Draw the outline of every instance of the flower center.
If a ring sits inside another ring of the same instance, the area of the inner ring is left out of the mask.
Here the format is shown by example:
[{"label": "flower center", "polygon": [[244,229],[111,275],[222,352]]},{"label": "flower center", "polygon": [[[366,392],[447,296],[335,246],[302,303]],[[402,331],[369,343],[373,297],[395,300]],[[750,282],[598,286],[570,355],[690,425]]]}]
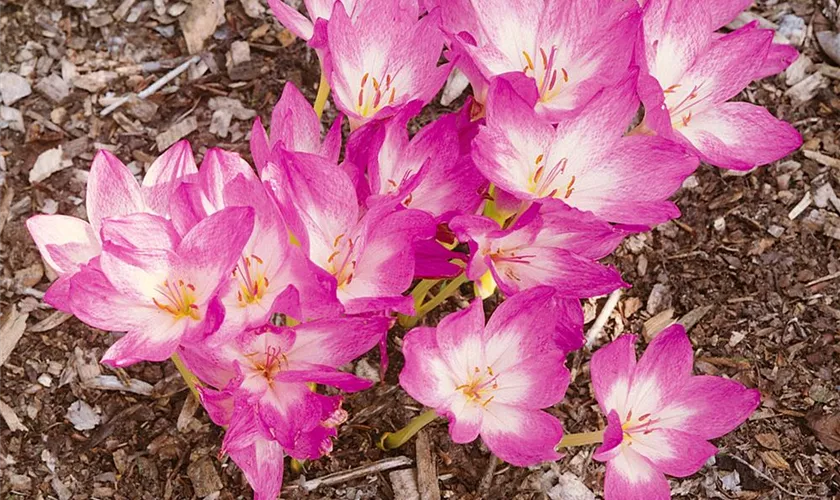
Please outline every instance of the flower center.
[{"label": "flower center", "polygon": [[476,366],[473,371],[468,375],[466,383],[456,387],[456,390],[461,391],[466,397],[468,401],[479,404],[485,408],[495,397],[491,394],[499,387],[497,381],[498,375],[493,372],[492,367],[488,366],[483,370]]},{"label": "flower center", "polygon": [[538,49],[539,57],[537,58],[532,57],[527,51],[521,52],[526,62],[522,72],[536,80],[540,96],[540,101],[545,102],[550,100],[560,93],[562,83],[569,83],[569,75],[566,69],[561,67],[557,68],[557,46],[552,46],[548,53],[541,47]]},{"label": "flower center", "polygon": [[572,175],[566,184],[565,189],[561,189],[554,187],[557,180],[564,173],[568,163],[568,158],[561,158],[553,167],[547,168],[544,154],[539,154],[535,160],[533,170],[529,178],[529,191],[540,197],[551,197],[567,199],[573,194],[576,176]]},{"label": "flower center", "polygon": [[646,435],[656,430],[659,419],[653,418],[650,413],[642,415],[637,418],[633,418],[632,410],[630,410],[627,415],[622,425],[622,429],[624,434],[624,440],[628,445],[633,443],[633,434],[641,434]]},{"label": "flower center", "polygon": [[347,237],[342,233],[334,241],[334,251],[329,257],[327,261],[329,267],[328,271],[336,277],[339,289],[352,283],[356,266],[356,260],[352,258],[354,255],[355,241]]},{"label": "flower center", "polygon": [[370,77],[370,73],[365,73],[360,82],[360,88],[358,96],[356,110],[361,116],[366,117],[371,116],[387,105],[393,104],[396,94],[396,89],[393,85],[393,79],[391,74],[387,74],[384,81],[381,82],[374,77]]},{"label": "flower center", "polygon": [[664,90],[666,107],[667,107],[671,118],[673,127],[676,129],[687,127],[691,122],[693,115],[693,108],[704,101],[705,97],[701,98],[699,94],[702,84],[693,86],[690,91],[686,92],[688,88],[680,84],[674,84]]},{"label": "flower center", "polygon": [[259,302],[267,291],[269,284],[269,280],[265,277],[264,262],[261,258],[256,255],[243,256],[237,264],[237,266],[232,272],[233,277],[238,279],[239,290],[237,294],[238,304],[243,307]]},{"label": "flower center", "polygon": [[201,319],[195,296],[195,286],[190,283],[186,283],[182,280],[174,281],[165,280],[162,285],[155,289],[159,293],[159,297],[153,297],[152,299],[155,305],[160,309],[174,316],[176,320],[186,317],[196,320]]},{"label": "flower center", "polygon": [[277,347],[268,346],[264,354],[254,353],[246,355],[251,361],[254,374],[264,377],[271,385],[275,376],[281,372],[284,366],[288,366],[288,360],[284,353]]}]

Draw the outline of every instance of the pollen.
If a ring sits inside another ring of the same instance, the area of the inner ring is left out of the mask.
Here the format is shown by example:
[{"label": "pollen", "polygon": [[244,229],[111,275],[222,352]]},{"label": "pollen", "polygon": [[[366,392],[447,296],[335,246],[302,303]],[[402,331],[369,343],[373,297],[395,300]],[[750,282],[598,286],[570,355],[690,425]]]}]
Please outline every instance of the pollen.
[{"label": "pollen", "polygon": [[495,396],[493,392],[499,388],[498,379],[498,375],[494,373],[492,367],[488,366],[483,370],[476,365],[469,373],[466,382],[454,388],[466,397],[468,401],[479,405],[485,408],[492,402]]},{"label": "pollen", "polygon": [[180,279],[176,281],[165,280],[162,285],[157,287],[158,297],[153,297],[152,300],[156,307],[174,316],[176,320],[188,317],[194,320],[200,320],[201,316],[198,305],[195,304],[196,300],[195,294],[196,290],[195,286]]}]

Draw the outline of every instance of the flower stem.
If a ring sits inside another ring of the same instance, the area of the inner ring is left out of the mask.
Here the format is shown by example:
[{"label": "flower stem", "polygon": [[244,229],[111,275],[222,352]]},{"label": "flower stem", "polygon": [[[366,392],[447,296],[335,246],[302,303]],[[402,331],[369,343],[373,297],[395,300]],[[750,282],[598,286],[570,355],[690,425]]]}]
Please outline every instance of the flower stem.
[{"label": "flower stem", "polygon": [[197,377],[189,370],[177,353],[173,353],[171,359],[181,375],[190,390],[197,401],[201,401],[199,394],[196,387],[199,381]]},{"label": "flower stem", "polygon": [[565,435],[557,446],[556,448],[563,448],[595,444],[603,442],[604,430],[595,431]]},{"label": "flower stem", "polygon": [[321,118],[325,106],[330,92],[330,86],[323,68],[321,69],[320,81],[316,98],[314,105],[314,109],[318,118]]},{"label": "flower stem", "polygon": [[436,419],[438,415],[436,414],[435,410],[428,410],[413,418],[408,424],[398,431],[392,433],[388,431],[381,436],[377,445],[381,450],[391,450],[400,447],[424,427]]},{"label": "flower stem", "polygon": [[[415,312],[420,308],[428,293],[435,285],[442,280],[428,279],[422,279],[414,288],[411,295],[413,299]],[[410,328],[415,323],[412,323],[413,317],[400,314],[398,317],[399,324],[404,328]]]},{"label": "flower stem", "polygon": [[415,315],[407,320],[403,326],[409,328],[415,326],[419,320],[442,303],[448,298],[458,291],[461,285],[468,281],[466,275],[462,273],[451,281],[435,296],[427,302],[416,308]]}]

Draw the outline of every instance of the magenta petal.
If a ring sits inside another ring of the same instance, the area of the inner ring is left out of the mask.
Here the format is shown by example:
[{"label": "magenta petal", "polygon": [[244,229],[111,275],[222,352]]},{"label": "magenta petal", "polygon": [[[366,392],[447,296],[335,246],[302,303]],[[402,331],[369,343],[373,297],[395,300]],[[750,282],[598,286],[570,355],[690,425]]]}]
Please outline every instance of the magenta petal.
[{"label": "magenta petal", "polygon": [[675,324],[661,332],[648,346],[637,364],[633,378],[631,392],[635,394],[637,401],[628,402],[631,409],[640,410],[643,406],[652,410],[661,408],[683,388],[691,376],[693,364],[693,352],[690,340],[681,325]]},{"label": "magenta petal", "polygon": [[371,387],[373,383],[369,380],[360,378],[348,373],[337,371],[317,370],[303,370],[283,371],[275,377],[276,381],[287,383],[299,382],[304,383],[313,383],[327,385],[335,387],[347,392],[355,392],[367,389]]},{"label": "magenta petal", "polygon": [[605,500],[670,500],[670,487],[664,475],[653,466],[648,459],[629,448],[625,449],[614,458],[607,463],[605,482]]},{"label": "magenta petal", "polygon": [[604,431],[603,443],[598,447],[592,457],[598,461],[605,462],[615,458],[621,451],[620,446],[624,438],[624,433],[618,413],[614,410],[611,410],[608,415],[608,419],[607,426]]},{"label": "magenta petal", "polygon": [[128,168],[112,154],[105,150],[100,150],[95,156],[91,166],[87,184],[86,201],[88,219],[95,232],[99,233],[101,219],[108,217],[113,217],[146,211],[146,207],[140,187]]},{"label": "magenta petal", "polygon": [[276,500],[282,488],[284,457],[283,449],[279,443],[261,431],[251,408],[238,408],[229,428],[226,433],[222,448],[242,470],[254,490],[254,500]]},{"label": "magenta petal", "polygon": [[448,377],[448,368],[437,344],[435,328],[420,327],[412,330],[405,335],[402,350],[405,362],[399,377],[400,386],[413,398],[421,403],[434,408],[442,408],[450,395],[439,389],[439,384]]},{"label": "magenta petal", "polygon": [[618,339],[599,349],[593,354],[590,367],[591,378],[595,396],[604,413],[609,413],[615,410],[625,411],[628,394],[636,366],[635,347],[636,335],[622,335]]},{"label": "magenta petal", "polygon": [[124,367],[142,361],[163,361],[171,357],[180,343],[184,330],[184,325],[176,324],[157,332],[153,335],[140,331],[129,332],[110,347],[99,362],[116,367]]},{"label": "magenta petal", "polygon": [[187,140],[181,140],[172,146],[155,160],[146,172],[141,188],[145,202],[150,209],[159,215],[168,215],[170,197],[175,191],[188,177],[193,176],[198,172],[190,145]]},{"label": "magenta petal", "polygon": [[657,470],[666,474],[677,477],[686,477],[695,473],[701,468],[708,459],[717,453],[717,448],[701,437],[694,434],[666,428],[658,428],[653,431],[633,434],[631,447],[634,451],[647,458]]},{"label": "magenta petal", "polygon": [[481,437],[489,449],[502,460],[514,465],[523,467],[535,465],[541,462],[557,460],[561,455],[554,449],[563,437],[563,430],[560,421],[555,417],[539,410],[528,410],[512,406],[493,403],[485,414],[481,429]]},{"label": "magenta petal", "polygon": [[293,347],[286,355],[292,363],[300,361],[337,368],[355,359],[372,349],[387,331],[390,321],[383,317],[373,317],[369,318],[342,318],[305,322],[295,327],[296,339]]},{"label": "magenta petal", "polygon": [[139,213],[120,217],[103,219],[101,232],[102,240],[119,246],[132,248],[167,249],[174,249],[180,242],[180,236],[171,222],[160,216],[147,213]]},{"label": "magenta petal", "polygon": [[760,393],[756,390],[748,389],[738,382],[720,377],[704,376],[693,376],[684,386],[681,391],[662,413],[671,417],[663,417],[662,425],[700,436],[706,439],[714,439],[730,432],[740,425],[753,413],[760,403]]},{"label": "magenta petal", "polygon": [[283,0],[268,0],[268,3],[276,19],[285,27],[291,31],[297,36],[305,40],[312,38],[314,30],[313,21],[306,18],[295,9],[286,4]]}]

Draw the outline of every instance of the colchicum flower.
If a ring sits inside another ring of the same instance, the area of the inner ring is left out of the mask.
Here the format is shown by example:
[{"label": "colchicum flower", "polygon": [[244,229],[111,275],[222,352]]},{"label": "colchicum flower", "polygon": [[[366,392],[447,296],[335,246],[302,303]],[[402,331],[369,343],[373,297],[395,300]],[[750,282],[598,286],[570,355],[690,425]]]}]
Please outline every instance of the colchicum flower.
[{"label": "colchicum flower", "polygon": [[781,71],[795,59],[795,49],[772,44],[773,30],[758,29],[753,23],[724,36],[713,32],[723,19],[717,19],[721,14],[705,3],[674,0],[649,0],[645,8],[644,21],[644,44],[639,44],[637,59],[645,66],[639,82],[639,92],[646,109],[645,126],[665,138],[673,138],[689,146],[707,163],[727,169],[746,170],[778,160],[798,148],[802,142],[800,134],[789,124],[777,119],[764,108],[745,102],[726,102],[737,96],[752,81]]},{"label": "colchicum flower", "polygon": [[88,222],[64,215],[36,215],[27,220],[27,227],[47,265],[51,267],[59,277],[52,285],[45,296],[45,301],[54,307],[66,312],[70,280],[86,264],[101,253],[101,231],[103,219],[140,213],[150,213],[168,217],[170,198],[181,183],[190,181],[197,171],[190,146],[187,141],[180,141],[157,158],[149,168],[141,185],[136,181],[128,168],[107,150],[99,150],[91,165],[87,183],[86,202]]},{"label": "colchicum flower", "polygon": [[[557,345],[580,345],[583,333],[565,331],[554,290],[545,286],[521,293],[505,301],[498,307],[486,326],[482,301],[477,298],[467,309],[445,316],[436,328],[419,327],[405,335],[403,347],[405,365],[400,375],[400,385],[416,400],[434,409],[450,421],[450,437],[457,443],[468,443],[480,436],[489,449],[501,459],[517,466],[527,466],[561,457],[555,450],[563,434],[560,420],[542,410],[561,401],[569,382],[569,373],[564,364],[566,352]],[[557,335],[567,340],[558,343],[554,340]]]},{"label": "colchicum flower", "polygon": [[332,439],[337,433],[336,427],[346,419],[346,412],[341,409],[341,397],[320,394],[310,389],[309,383],[323,384],[354,392],[370,387],[371,382],[336,369],[363,354],[377,344],[388,328],[388,320],[384,318],[341,318],[302,323],[293,328],[266,325],[243,332],[232,341],[215,343],[212,336],[207,342],[185,345],[179,350],[187,365],[207,387],[200,387],[201,400],[212,420],[219,425],[229,426],[222,448],[242,469],[255,491],[255,499],[276,499],[282,486],[283,458],[286,454],[301,460],[319,458],[332,450]]},{"label": "colchicum flower", "polygon": [[605,493],[606,500],[657,500],[670,498],[670,489],[664,474],[679,477],[686,477],[698,471],[718,449],[707,441],[722,436],[742,424],[760,403],[760,394],[735,381],[716,376],[692,376],[693,356],[691,344],[682,326],[675,325],[663,331],[650,343],[641,359],[635,361],[635,335],[624,335],[594,353],[591,363],[592,386],[601,409],[609,418],[603,445],[595,452],[594,459],[607,463]]},{"label": "colchicum flower", "polygon": [[627,286],[615,269],[603,266],[596,261],[611,253],[628,233],[624,230],[606,223],[591,214],[567,206],[558,200],[547,199],[534,204],[507,229],[501,229],[496,221],[486,217],[465,215],[455,217],[449,225],[460,241],[469,242],[471,258],[466,270],[468,278],[476,282],[481,296],[486,298],[494,292],[497,284],[506,297],[536,286],[551,286],[564,297],[584,298],[607,294],[620,287]]},{"label": "colchicum flower", "polygon": [[326,29],[328,50],[324,66],[336,105],[349,118],[352,130],[372,119],[389,116],[397,108],[413,100],[428,103],[442,87],[450,71],[450,65],[437,66],[443,46],[444,39],[439,27],[440,11],[434,11],[419,19],[419,8],[416,0],[402,2],[391,0],[364,0],[357,7],[353,18],[349,16],[340,2],[336,3]]},{"label": "colchicum flower", "polygon": [[496,76],[514,73],[522,74],[536,86],[538,97],[532,104],[541,116],[554,123],[585,104],[603,88],[615,85],[625,77],[633,54],[633,41],[638,30],[641,13],[635,0],[526,0],[513,4],[506,0],[448,0],[437,2],[442,10],[443,25],[449,36],[458,67],[467,75],[479,101],[484,102],[490,81]]},{"label": "colchicum flower", "polygon": [[477,167],[493,184],[521,200],[527,201],[548,198],[556,198],[573,207],[590,212],[609,222],[651,225],[664,222],[679,215],[679,209],[668,199],[680,186],[684,179],[696,169],[699,161],[683,147],[663,138],[638,135],[625,137],[624,132],[635,115],[639,105],[635,92],[636,77],[634,73],[614,87],[605,89],[575,116],[555,126],[539,117],[533,109],[533,105],[520,96],[506,79],[494,80],[488,97],[486,125],[481,128],[473,143],[473,158]]},{"label": "colchicum flower", "polygon": [[[234,267],[254,227],[254,210],[247,207],[235,207],[220,211],[199,222],[181,240],[171,222],[152,214],[137,214],[121,218],[105,219],[102,226],[103,248],[99,257],[83,267],[71,280],[68,309],[85,323],[98,328],[128,332],[107,350],[101,362],[118,366],[124,366],[141,361],[161,361],[170,357],[183,339],[196,340],[215,331],[223,319],[224,309],[217,297],[218,290]],[[146,247],[137,246],[142,241]]]},{"label": "colchicum flower", "polygon": [[399,203],[383,203],[366,210],[357,202],[356,188],[352,180],[340,167],[320,156],[303,153],[291,153],[279,150],[262,174],[263,178],[271,190],[292,234],[300,244],[305,255],[334,281],[338,297],[348,314],[355,314],[391,310],[413,315],[413,300],[402,295],[412,284],[415,264],[413,246],[416,241],[435,237],[435,226],[432,217],[425,212],[394,207]]}]

